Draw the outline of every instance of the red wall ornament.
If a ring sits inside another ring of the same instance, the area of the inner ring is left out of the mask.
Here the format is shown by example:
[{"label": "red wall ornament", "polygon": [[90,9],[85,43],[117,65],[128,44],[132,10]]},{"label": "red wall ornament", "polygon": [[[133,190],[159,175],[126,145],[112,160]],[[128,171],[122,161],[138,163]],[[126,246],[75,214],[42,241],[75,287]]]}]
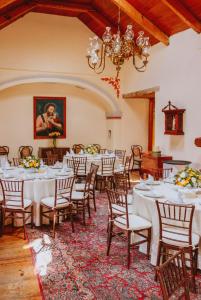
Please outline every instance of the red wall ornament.
[{"label": "red wall ornament", "polygon": [[171,104],[171,101],[169,101],[167,106],[166,106],[162,109],[162,113],[163,111],[165,115],[165,130],[164,134],[171,135],[182,135],[184,134],[183,129],[183,115],[185,111],[185,109],[179,109],[175,106]]}]

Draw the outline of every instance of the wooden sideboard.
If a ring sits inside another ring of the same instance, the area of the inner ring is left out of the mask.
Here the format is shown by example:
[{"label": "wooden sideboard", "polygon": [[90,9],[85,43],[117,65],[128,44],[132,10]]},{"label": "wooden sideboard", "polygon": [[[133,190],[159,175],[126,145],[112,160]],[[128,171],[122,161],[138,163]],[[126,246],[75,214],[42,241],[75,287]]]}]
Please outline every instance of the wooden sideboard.
[{"label": "wooden sideboard", "polygon": [[167,160],[172,160],[172,156],[163,155],[159,156],[156,156],[151,153],[143,153],[142,158],[142,163],[141,168],[145,170],[154,169],[163,168],[163,162]]},{"label": "wooden sideboard", "polygon": [[53,153],[51,154],[58,154],[59,160],[61,161],[63,160],[63,156],[65,155],[67,151],[70,152],[70,147],[39,147],[38,154],[39,157],[42,158],[47,158],[47,152],[50,151]]}]

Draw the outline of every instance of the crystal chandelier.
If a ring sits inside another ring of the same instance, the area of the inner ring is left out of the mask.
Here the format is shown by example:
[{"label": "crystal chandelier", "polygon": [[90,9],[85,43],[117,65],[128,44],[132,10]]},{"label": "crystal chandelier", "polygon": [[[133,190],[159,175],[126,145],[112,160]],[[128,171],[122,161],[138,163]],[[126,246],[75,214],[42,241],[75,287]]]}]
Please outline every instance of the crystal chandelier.
[{"label": "crystal chandelier", "polygon": [[[106,62],[106,57],[109,57],[112,62],[116,67],[117,74],[116,79],[119,77],[119,73],[121,68],[125,61],[132,57],[133,64],[136,70],[140,72],[144,72],[146,68],[148,61],[150,46],[149,37],[145,37],[143,31],[139,31],[136,41],[134,39],[134,34],[133,30],[132,25],[127,25],[127,28],[124,34],[122,36],[120,29],[120,10],[119,8],[118,19],[118,27],[116,35],[111,33],[111,27],[107,27],[102,37],[102,45],[100,45],[99,40],[97,36],[90,38],[89,48],[87,50],[87,54],[88,64],[91,69],[93,69],[98,75],[104,71]],[[138,67],[136,60],[142,61]]]}]

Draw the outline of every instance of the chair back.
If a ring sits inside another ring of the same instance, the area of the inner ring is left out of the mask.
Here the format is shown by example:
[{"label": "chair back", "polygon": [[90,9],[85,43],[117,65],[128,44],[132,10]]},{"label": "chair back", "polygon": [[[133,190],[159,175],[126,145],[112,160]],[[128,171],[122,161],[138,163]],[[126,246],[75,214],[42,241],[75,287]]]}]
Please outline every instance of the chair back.
[{"label": "chair back", "polygon": [[100,149],[100,153],[99,151],[100,154],[105,154],[106,153],[106,149]]},{"label": "chair back", "polygon": [[132,153],[130,156],[126,156],[124,166],[124,171],[127,172],[131,171],[132,169]]},{"label": "chair back", "polygon": [[117,158],[113,157],[109,157],[111,158],[101,158],[102,165],[101,174],[103,176],[113,176],[114,172],[114,168],[115,160]]},{"label": "chair back", "polygon": [[138,158],[141,159],[142,155],[142,153],[143,149],[141,145],[132,145],[131,148],[132,153],[134,158]]},{"label": "chair back", "polygon": [[70,201],[71,197],[74,180],[74,176],[71,177],[56,179],[55,186],[55,192],[54,207],[55,207],[59,204],[61,204],[61,199],[66,199],[64,200]]},{"label": "chair back", "polygon": [[13,165],[17,167],[19,166],[22,161],[22,159],[17,158],[13,158]]},{"label": "chair back", "polygon": [[83,144],[74,144],[72,148],[72,149],[75,154],[79,154],[81,150],[84,150],[85,148]]},{"label": "chair back", "polygon": [[158,276],[162,292],[163,298],[164,300],[173,299],[173,297],[171,296],[177,296],[174,299],[183,299],[190,300],[189,289],[189,285],[190,279],[189,277],[186,269],[185,256],[184,250],[182,249],[175,254],[159,267],[156,267],[157,276]]},{"label": "chair back", "polygon": [[20,158],[25,158],[32,155],[33,151],[33,147],[31,146],[20,146],[19,149]]},{"label": "chair back", "polygon": [[126,150],[115,150],[115,155],[123,166],[124,163],[125,155],[126,154]]},{"label": "chair back", "polygon": [[7,209],[8,208],[12,210],[13,209],[23,209],[24,207],[24,198],[23,194],[24,188],[24,181],[14,181],[1,179],[0,184],[1,182],[1,186],[3,193],[3,207]]},{"label": "chair back", "polygon": [[9,151],[9,147],[7,146],[0,146],[0,155],[7,155],[8,157]]},{"label": "chair back", "polygon": [[92,183],[92,172],[89,172],[86,177],[85,185],[84,190],[84,198],[86,198],[88,196],[90,191],[90,187]]},{"label": "chair back", "polygon": [[128,194],[129,187],[128,184],[128,178],[126,174],[121,172],[117,173],[114,174],[114,178],[115,188],[116,191],[120,191],[125,193]]},{"label": "chair back", "polygon": [[100,153],[101,146],[98,144],[93,144],[94,147],[96,147],[98,153]]},{"label": "chair back", "polygon": [[160,202],[156,199],[156,203],[159,219],[159,226],[160,230],[159,235],[159,239],[165,242],[170,244],[173,242],[179,245],[192,245],[192,224],[195,207],[194,205],[183,205],[175,204],[164,202]]},{"label": "chair back", "polygon": [[94,188],[95,188],[96,178],[96,177],[99,167],[100,166],[93,163],[91,163],[90,169],[90,173],[92,173],[91,184],[93,187]]},{"label": "chair back", "polygon": [[77,164],[79,164],[78,167],[77,174],[75,175],[80,176],[84,176],[86,175],[87,167],[87,157],[81,156],[77,156],[79,157],[73,157],[74,170],[76,168]]},{"label": "chair back", "polygon": [[79,164],[79,162],[75,161],[73,161],[73,158],[69,157],[70,158],[66,158],[66,163],[68,168],[72,169],[74,173],[74,176],[77,176],[78,172]]},{"label": "chair back", "polygon": [[[111,189],[106,189],[109,205],[109,214],[110,220],[115,220],[121,226],[123,225],[129,228],[128,208],[127,199],[127,195],[124,193],[115,191]],[[122,213],[122,208],[124,208],[123,212]],[[120,218],[116,219],[116,217],[117,216]]]}]

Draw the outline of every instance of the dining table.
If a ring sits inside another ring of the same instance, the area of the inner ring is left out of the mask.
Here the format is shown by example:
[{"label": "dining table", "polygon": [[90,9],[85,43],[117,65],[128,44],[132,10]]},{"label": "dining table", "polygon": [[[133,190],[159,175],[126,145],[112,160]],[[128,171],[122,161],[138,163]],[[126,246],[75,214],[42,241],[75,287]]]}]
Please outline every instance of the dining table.
[{"label": "dining table", "polygon": [[[152,234],[150,254],[151,265],[156,265],[159,239],[159,219],[157,210],[156,201],[157,200],[161,202],[167,202],[177,204],[188,204],[195,205],[195,209],[193,219],[192,227],[192,231],[200,236],[201,236],[201,192],[200,188],[194,189],[182,188],[175,185],[171,178],[170,180],[166,179],[167,180],[159,181],[149,180],[141,182],[133,187],[133,211],[135,214],[144,218],[152,223]],[[198,264],[198,268],[201,269],[201,242],[199,248]],[[140,245],[140,251],[146,253],[146,244]],[[135,239],[138,237],[132,237]]]},{"label": "dining table", "polygon": [[[55,179],[64,178],[68,177],[73,176],[73,170],[65,166],[61,163],[57,162],[54,166],[42,166],[38,169],[32,170],[34,169],[26,169],[22,167],[15,167],[11,166],[4,169],[0,168],[0,178],[10,180],[24,180],[24,198],[32,200],[33,206],[33,220],[35,226],[40,226],[40,203],[43,198],[51,196],[54,196],[55,192]],[[15,221],[15,226],[21,226],[21,220]],[[44,218],[44,223],[49,223],[48,219]],[[0,187],[0,194],[2,194],[2,191]]]}]

